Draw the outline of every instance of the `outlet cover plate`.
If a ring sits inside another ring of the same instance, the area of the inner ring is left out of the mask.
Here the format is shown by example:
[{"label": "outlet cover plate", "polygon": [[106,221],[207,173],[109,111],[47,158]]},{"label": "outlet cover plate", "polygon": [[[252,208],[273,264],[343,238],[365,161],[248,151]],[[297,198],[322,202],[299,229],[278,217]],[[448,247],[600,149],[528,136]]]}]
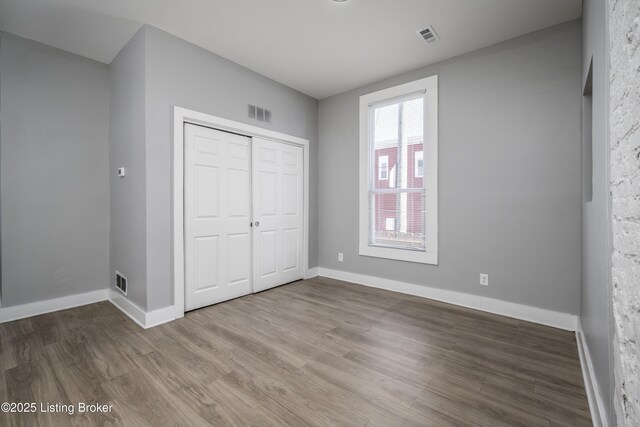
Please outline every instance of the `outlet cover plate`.
[{"label": "outlet cover plate", "polygon": [[488,274],[482,273],[480,275],[480,285],[484,286],[488,286],[489,284],[489,278]]}]

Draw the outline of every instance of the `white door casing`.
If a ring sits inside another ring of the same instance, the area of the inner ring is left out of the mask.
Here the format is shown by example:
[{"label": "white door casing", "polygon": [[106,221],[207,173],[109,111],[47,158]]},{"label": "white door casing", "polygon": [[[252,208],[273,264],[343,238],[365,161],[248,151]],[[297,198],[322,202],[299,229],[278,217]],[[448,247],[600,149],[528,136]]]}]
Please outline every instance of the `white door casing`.
[{"label": "white door casing", "polygon": [[302,147],[254,137],[252,142],[253,154],[253,209],[254,215],[253,238],[254,255],[253,268],[253,290],[257,292],[276,286],[303,278],[304,274],[303,260],[304,192],[304,163]]},{"label": "white door casing", "polygon": [[251,282],[251,147],[250,138],[201,126],[184,123],[184,211],[185,277],[185,310],[191,310],[252,293]]}]

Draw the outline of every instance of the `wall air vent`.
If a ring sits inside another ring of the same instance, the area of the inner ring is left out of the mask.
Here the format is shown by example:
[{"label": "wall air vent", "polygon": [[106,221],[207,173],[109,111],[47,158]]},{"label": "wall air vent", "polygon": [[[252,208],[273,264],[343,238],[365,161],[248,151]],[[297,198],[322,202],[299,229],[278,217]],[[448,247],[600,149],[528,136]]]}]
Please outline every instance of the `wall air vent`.
[{"label": "wall air vent", "polygon": [[116,278],[115,283],[116,288],[125,295],[127,295],[127,277],[120,273],[120,272],[116,271],[115,274]]},{"label": "wall air vent", "polygon": [[249,104],[248,107],[248,118],[254,119],[258,121],[270,123],[272,114],[271,111],[264,108]]},{"label": "wall air vent", "polygon": [[417,33],[425,42],[430,43],[428,44],[434,43],[440,40],[439,36],[436,33],[432,26],[428,26],[424,29],[420,30],[417,31]]}]

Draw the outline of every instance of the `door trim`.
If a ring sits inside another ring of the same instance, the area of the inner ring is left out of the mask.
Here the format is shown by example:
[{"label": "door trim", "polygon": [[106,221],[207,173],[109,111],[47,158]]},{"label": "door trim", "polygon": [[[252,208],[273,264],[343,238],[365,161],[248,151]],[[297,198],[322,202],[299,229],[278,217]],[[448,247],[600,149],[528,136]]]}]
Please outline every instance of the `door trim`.
[{"label": "door trim", "polygon": [[249,137],[258,137],[303,147],[304,169],[304,196],[303,256],[304,278],[310,278],[308,261],[309,257],[309,163],[309,140],[269,130],[177,106],[173,106],[173,113],[173,264],[174,288],[174,310],[176,318],[184,317],[185,307],[185,251],[184,244],[184,124],[188,123],[205,126],[215,129],[239,134]]}]

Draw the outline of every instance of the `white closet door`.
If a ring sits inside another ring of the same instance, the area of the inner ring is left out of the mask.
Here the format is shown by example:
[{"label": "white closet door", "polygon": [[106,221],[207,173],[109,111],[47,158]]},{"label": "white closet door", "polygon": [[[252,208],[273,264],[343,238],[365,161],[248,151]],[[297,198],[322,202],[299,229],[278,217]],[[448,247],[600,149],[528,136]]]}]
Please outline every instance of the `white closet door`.
[{"label": "white closet door", "polygon": [[303,149],[300,147],[253,137],[253,200],[254,222],[253,238],[254,246],[253,277],[253,288],[256,292],[303,278],[303,225],[304,221],[303,210]]},{"label": "white closet door", "polygon": [[251,176],[251,149],[250,138],[195,125],[185,124],[184,214],[185,238],[185,310],[191,310],[251,293]]}]

